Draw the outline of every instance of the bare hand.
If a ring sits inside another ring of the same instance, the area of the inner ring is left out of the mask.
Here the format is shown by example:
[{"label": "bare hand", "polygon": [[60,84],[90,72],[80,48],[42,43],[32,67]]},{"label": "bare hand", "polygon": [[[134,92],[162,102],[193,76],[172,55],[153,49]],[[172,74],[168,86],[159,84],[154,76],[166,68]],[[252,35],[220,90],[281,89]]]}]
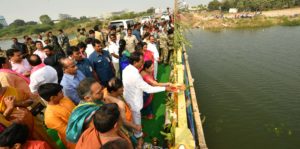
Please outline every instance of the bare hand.
[{"label": "bare hand", "polygon": [[33,100],[29,99],[24,101],[19,102],[15,102],[15,106],[18,107],[27,107],[33,104],[35,102]]},{"label": "bare hand", "polygon": [[38,101],[40,98],[40,96],[36,93],[32,93],[30,96],[31,99],[36,100]]},{"label": "bare hand", "polygon": [[8,110],[9,109],[13,109],[15,105],[15,103],[16,97],[14,96],[8,96],[4,98],[4,102]]},{"label": "bare hand", "polygon": [[171,92],[172,91],[172,87],[171,86],[167,86],[166,89],[167,92]]},{"label": "bare hand", "polygon": [[186,88],[184,84],[180,85],[176,84],[171,84],[171,85],[166,87],[166,91],[173,92],[177,92],[186,90]]},{"label": "bare hand", "polygon": [[25,108],[21,108],[17,107],[11,114],[10,116],[12,121],[14,122],[21,123],[29,120],[32,119],[32,115],[29,110],[28,110]]},{"label": "bare hand", "polygon": [[162,62],[161,58],[158,58],[157,62],[159,63]]},{"label": "bare hand", "polygon": [[136,125],[135,128],[136,131],[142,131],[142,126],[140,125]]},{"label": "bare hand", "polygon": [[185,84],[178,86],[179,90],[183,91],[187,89],[186,88]]},{"label": "bare hand", "polygon": [[167,84],[166,82],[166,86],[172,86],[172,83],[168,82]]},{"label": "bare hand", "polygon": [[30,72],[28,71],[27,71],[22,74],[26,77],[29,77],[30,76]]}]

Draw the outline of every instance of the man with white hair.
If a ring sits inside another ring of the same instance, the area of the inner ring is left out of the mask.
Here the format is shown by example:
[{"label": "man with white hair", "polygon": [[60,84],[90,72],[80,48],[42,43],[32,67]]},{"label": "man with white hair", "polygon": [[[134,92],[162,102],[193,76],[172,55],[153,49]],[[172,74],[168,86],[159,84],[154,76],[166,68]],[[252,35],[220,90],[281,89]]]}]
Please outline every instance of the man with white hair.
[{"label": "man with white hair", "polygon": [[81,80],[83,80],[85,77],[83,73],[79,70],[78,69],[74,61],[68,58],[63,58],[65,59],[61,59],[61,63],[63,67],[64,74],[60,84],[63,86],[63,91],[64,95],[70,98],[76,105],[79,104],[80,100],[81,100],[77,93],[76,89],[78,86]]}]

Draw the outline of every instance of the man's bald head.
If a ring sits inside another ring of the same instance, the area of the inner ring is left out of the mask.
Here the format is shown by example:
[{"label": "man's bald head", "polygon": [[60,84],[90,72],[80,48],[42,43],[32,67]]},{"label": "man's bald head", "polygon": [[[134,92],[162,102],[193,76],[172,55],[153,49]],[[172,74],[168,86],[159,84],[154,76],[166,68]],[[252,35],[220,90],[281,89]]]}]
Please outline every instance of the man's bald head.
[{"label": "man's bald head", "polygon": [[66,73],[71,75],[75,75],[77,71],[77,67],[75,63],[72,59],[66,58],[64,58],[60,60],[60,62],[63,68],[65,74]]},{"label": "man's bald head", "polygon": [[40,57],[38,55],[34,54],[32,56],[31,54],[28,60],[29,64],[32,66],[36,66],[42,63],[42,61]]},{"label": "man's bald head", "polygon": [[61,61],[60,62],[63,67],[64,68],[65,68],[74,63],[75,62],[71,59],[67,58],[63,58],[59,60]]}]

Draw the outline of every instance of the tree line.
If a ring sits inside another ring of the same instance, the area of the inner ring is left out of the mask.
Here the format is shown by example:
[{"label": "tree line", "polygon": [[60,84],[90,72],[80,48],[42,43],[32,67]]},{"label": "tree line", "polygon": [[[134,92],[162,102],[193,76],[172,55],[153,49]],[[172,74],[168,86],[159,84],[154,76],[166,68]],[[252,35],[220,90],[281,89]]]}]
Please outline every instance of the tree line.
[{"label": "tree line", "polygon": [[0,37],[4,37],[19,36],[23,34],[29,35],[34,34],[38,34],[52,30],[64,29],[76,26],[78,24],[89,21],[88,17],[83,16],[79,18],[71,17],[70,16],[70,15],[63,14],[59,14],[59,16],[60,22],[55,24],[53,20],[47,15],[41,15],[39,18],[40,23],[33,21],[25,22],[25,21],[21,19],[17,19],[10,23],[8,27],[0,29]]},{"label": "tree line", "polygon": [[220,1],[216,0],[212,0],[214,1],[209,2],[208,7],[209,10],[218,10],[227,11],[231,8],[238,8],[240,12],[241,11],[259,11],[276,9],[291,8],[291,7],[300,6],[300,0],[224,0]]},{"label": "tree line", "polygon": [[154,14],[155,10],[155,8],[153,7],[150,8],[145,11],[139,12],[133,12],[133,11],[125,13],[118,15],[113,16],[108,19],[112,20],[127,19],[131,19],[143,16],[148,16]]},{"label": "tree line", "polygon": [[[90,24],[99,24],[97,25],[104,23],[99,20],[95,20],[93,21],[86,17],[87,16],[82,16],[78,18],[74,17],[71,17],[71,15],[65,14],[59,14],[59,23],[54,23],[54,19],[53,21],[48,15],[41,15],[39,18],[40,23],[33,21],[25,22],[24,20],[18,19],[14,20],[9,26],[5,28],[0,24],[0,37],[20,36],[20,35],[24,34],[29,35],[33,34],[37,34],[51,30],[66,29],[81,26],[79,25],[86,22],[90,22]],[[155,9],[152,7],[142,12],[130,12],[124,13],[120,15],[111,16],[108,20],[129,19],[135,18],[147,15],[151,15],[154,13]]]}]

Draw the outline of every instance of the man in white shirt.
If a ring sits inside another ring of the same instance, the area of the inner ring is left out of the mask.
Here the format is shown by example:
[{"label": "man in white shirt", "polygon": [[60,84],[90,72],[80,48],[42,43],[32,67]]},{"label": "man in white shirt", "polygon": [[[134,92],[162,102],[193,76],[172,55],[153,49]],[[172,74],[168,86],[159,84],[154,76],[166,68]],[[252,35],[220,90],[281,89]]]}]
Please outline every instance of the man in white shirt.
[{"label": "man in white shirt", "polygon": [[[126,102],[130,105],[132,113],[133,119],[134,124],[139,125],[141,125],[141,115],[140,111],[143,107],[143,92],[151,93],[155,93],[165,91],[171,91],[171,89],[168,85],[168,87],[153,87],[146,83],[143,79],[139,72],[139,69],[143,66],[144,62],[142,53],[137,52],[135,52],[131,54],[130,59],[130,63],[123,71],[122,75],[124,87],[124,97]],[[142,131],[138,132],[134,132],[135,137],[139,138],[143,135]]]},{"label": "man in white shirt", "polygon": [[87,46],[85,51],[87,55],[87,59],[94,51],[94,48],[92,44],[93,40],[92,38],[87,38],[85,42],[86,42]]},{"label": "man in white shirt", "polygon": [[158,62],[160,61],[159,58],[159,53],[157,47],[157,45],[155,43],[155,39],[153,35],[151,35],[150,38],[150,43],[148,43],[147,48],[148,46],[148,51],[149,49],[152,53],[153,51],[154,59],[154,78],[157,79],[157,78]]},{"label": "man in white shirt", "polygon": [[112,34],[110,35],[111,41],[109,45],[108,50],[112,58],[112,62],[114,67],[116,76],[118,77],[119,75],[119,44],[117,42],[116,35],[114,34]]},{"label": "man in white shirt", "polygon": [[126,47],[129,52],[132,53],[135,51],[135,46],[137,45],[138,41],[135,35],[132,35],[132,30],[130,29],[128,29],[127,32],[128,35],[125,36],[124,39],[126,42]]},{"label": "man in white shirt", "polygon": [[36,40],[36,41],[40,41],[42,44],[44,48],[46,45],[42,38],[42,35],[38,34],[38,36]]},{"label": "man in white shirt", "polygon": [[44,61],[44,60],[47,56],[44,51],[43,49],[43,45],[41,41],[36,41],[36,48],[37,48],[35,52],[32,54],[35,54],[39,56],[42,61],[43,63]]},{"label": "man in white shirt", "polygon": [[58,83],[58,79],[56,70],[50,66],[43,64],[40,57],[37,55],[34,54],[30,56],[28,61],[31,66],[33,67],[31,71],[29,89],[30,87],[31,92],[33,93],[37,92],[38,87],[43,84],[48,83]]}]

